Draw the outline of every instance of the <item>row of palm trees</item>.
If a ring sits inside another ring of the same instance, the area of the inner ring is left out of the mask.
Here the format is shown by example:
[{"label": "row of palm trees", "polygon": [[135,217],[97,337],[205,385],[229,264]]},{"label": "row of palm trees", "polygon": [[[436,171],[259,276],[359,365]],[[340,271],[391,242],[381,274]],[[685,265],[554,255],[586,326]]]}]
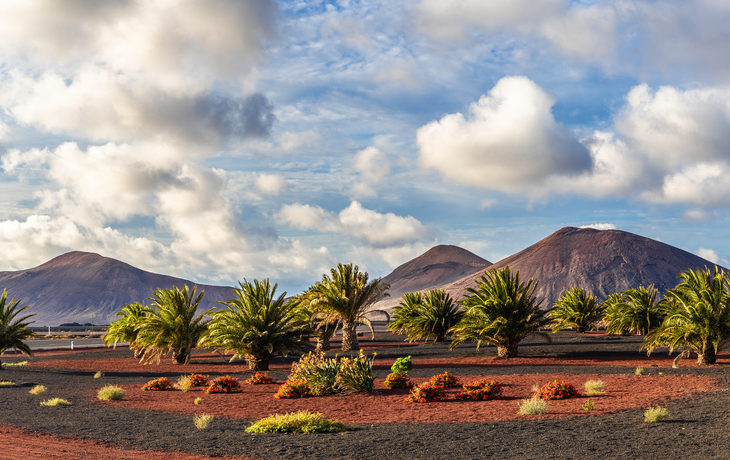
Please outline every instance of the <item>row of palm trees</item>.
[{"label": "row of palm trees", "polygon": [[487,271],[477,283],[477,288],[468,288],[464,299],[459,302],[463,310],[442,290],[433,290],[426,293],[405,294],[401,304],[392,311],[394,320],[388,327],[395,332],[407,334],[410,341],[422,338],[443,341],[448,334],[452,336],[451,349],[467,341],[496,345],[499,358],[517,357],[519,344],[527,335],[538,334],[551,338],[540,330],[551,325],[553,333],[568,327],[581,333],[598,326],[605,326],[607,334],[625,334],[634,333],[646,336],[642,348],[651,352],[660,347],[669,346],[670,353],[677,349],[691,350],[698,353],[698,364],[715,364],[717,352],[730,342],[730,277],[718,268],[699,270],[688,270],[680,274],[680,283],[673,289],[668,290],[660,301],[658,290],[652,286],[633,289],[611,295],[602,303],[595,296],[581,288],[569,289],[548,309],[540,308],[543,300],[535,296],[537,284],[532,278],[525,283],[520,281],[519,272],[512,272],[508,267],[502,270]]}]

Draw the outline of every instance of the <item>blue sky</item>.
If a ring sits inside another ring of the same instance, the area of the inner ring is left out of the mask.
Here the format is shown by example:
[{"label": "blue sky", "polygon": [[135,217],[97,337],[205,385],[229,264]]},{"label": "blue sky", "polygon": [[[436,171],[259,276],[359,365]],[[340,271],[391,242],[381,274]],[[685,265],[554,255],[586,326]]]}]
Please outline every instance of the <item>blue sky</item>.
[{"label": "blue sky", "polygon": [[292,293],[307,287],[338,262],[354,262],[378,277],[437,244],[458,244],[495,263],[565,226],[617,228],[666,242],[727,266],[730,255],[727,230],[730,199],[730,56],[725,49],[730,37],[730,5],[720,0],[510,1],[461,0],[365,1],[133,1],[34,1],[0,3],[0,190],[0,270],[26,269],[72,249],[96,252],[148,270],[218,285],[267,276]]}]

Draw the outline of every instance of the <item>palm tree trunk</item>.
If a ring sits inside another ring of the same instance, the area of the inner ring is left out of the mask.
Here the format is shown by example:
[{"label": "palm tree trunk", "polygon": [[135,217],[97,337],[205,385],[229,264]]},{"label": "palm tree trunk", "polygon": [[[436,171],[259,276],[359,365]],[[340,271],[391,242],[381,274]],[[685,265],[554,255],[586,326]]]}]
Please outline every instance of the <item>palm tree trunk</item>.
[{"label": "palm tree trunk", "polygon": [[322,352],[327,351],[331,349],[330,343],[330,339],[328,338],[324,338],[318,337],[317,340],[316,348],[315,352]]},{"label": "palm tree trunk", "polygon": [[190,352],[187,348],[183,348],[183,349],[176,352],[173,352],[172,356],[172,360],[174,364],[188,364],[190,357]]},{"label": "palm tree trunk", "polygon": [[499,358],[512,358],[518,356],[518,342],[509,342],[506,344],[501,346],[497,346],[497,353]]},{"label": "palm tree trunk", "polygon": [[698,365],[707,365],[716,363],[716,352],[714,346],[710,343],[704,343],[702,352],[698,354]]},{"label": "palm tree trunk", "polygon": [[256,356],[258,355],[246,354],[245,357],[251,371],[265,371],[269,369],[270,356]]},{"label": "palm tree trunk", "polygon": [[358,340],[356,334],[356,327],[357,323],[343,320],[342,325],[342,331],[343,335],[342,344],[342,351],[354,351],[360,349]]}]

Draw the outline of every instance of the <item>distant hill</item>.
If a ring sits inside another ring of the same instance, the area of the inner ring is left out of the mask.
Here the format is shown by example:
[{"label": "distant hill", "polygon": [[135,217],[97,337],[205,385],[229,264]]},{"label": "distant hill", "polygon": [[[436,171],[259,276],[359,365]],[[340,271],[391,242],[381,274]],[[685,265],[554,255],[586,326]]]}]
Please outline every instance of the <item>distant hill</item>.
[{"label": "distant hill", "polygon": [[[33,326],[55,325],[72,322],[89,323],[93,320],[94,324],[104,324],[114,320],[116,314],[126,303],[141,302],[152,296],[155,289],[188,286],[192,287],[195,283],[181,279],[140,270],[124,262],[87,252],[68,252],[37,267],[24,270],[0,272],[0,289],[5,288],[10,295],[22,300],[22,305],[29,305],[28,313],[35,313]],[[202,311],[216,305],[218,300],[232,299],[231,287],[198,285],[198,292],[206,290],[201,306]]]},{"label": "distant hill", "polygon": [[432,248],[423,254],[401,265],[381,280],[391,285],[389,292],[391,296],[376,304],[373,308],[388,309],[398,304],[402,295],[406,293],[442,287],[471,274],[482,272],[493,263],[476,255],[465,249],[451,245],[440,245]]},{"label": "distant hill", "polygon": [[[713,263],[688,252],[661,242],[619,230],[598,230],[587,228],[565,227],[522,251],[492,265],[489,269],[501,269],[507,266],[512,270],[519,270],[521,279],[526,281],[531,277],[539,281],[537,293],[538,297],[546,297],[542,307],[549,307],[565,291],[574,287],[589,289],[602,300],[610,294],[643,285],[647,286],[653,284],[661,293],[676,286],[679,274],[688,269],[712,267]],[[446,287],[447,291],[460,298],[467,287],[474,287],[483,273],[475,273],[455,282]]]}]

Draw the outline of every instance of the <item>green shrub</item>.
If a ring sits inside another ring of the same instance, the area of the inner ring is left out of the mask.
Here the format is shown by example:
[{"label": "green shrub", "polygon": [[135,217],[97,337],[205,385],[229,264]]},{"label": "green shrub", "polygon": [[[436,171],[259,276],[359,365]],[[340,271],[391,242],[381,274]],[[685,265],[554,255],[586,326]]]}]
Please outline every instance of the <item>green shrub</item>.
[{"label": "green shrub", "polygon": [[147,382],[142,388],[143,391],[171,391],[175,390],[175,387],[171,381],[166,377],[160,377],[160,378]]},{"label": "green shrub", "polygon": [[20,361],[22,362],[12,363],[3,363],[2,366],[7,367],[19,367],[26,366],[28,365],[28,361]]},{"label": "green shrub", "polygon": [[228,375],[224,376],[218,377],[209,382],[208,386],[205,391],[207,394],[214,393],[237,393],[242,391],[241,388],[240,381],[239,380]]},{"label": "green shrub", "polygon": [[308,411],[300,411],[295,413],[275,414],[254,423],[244,431],[251,433],[283,432],[300,433],[333,433],[355,429],[354,428],[333,420],[324,419],[321,413],[312,413]]},{"label": "green shrub", "polygon": [[298,362],[292,365],[292,371],[289,377],[289,381],[304,381],[308,382],[312,395],[322,395],[335,392],[334,387],[340,365],[336,358],[326,358],[324,353],[310,353],[302,357]]},{"label": "green shrub", "polygon": [[638,367],[634,370],[635,375],[640,375],[638,376],[644,375],[644,368]]},{"label": "green shrub", "polygon": [[400,358],[396,359],[394,363],[391,367],[391,372],[395,374],[407,375],[410,370],[412,370],[413,366],[411,357],[410,355],[404,358]]},{"label": "green shrub", "polygon": [[593,402],[588,399],[581,407],[583,409],[587,411],[590,411],[595,409],[595,406]]},{"label": "green shrub", "polygon": [[93,375],[94,379],[98,379],[104,376],[104,375],[102,371],[98,371]]},{"label": "green shrub", "polygon": [[443,386],[439,385],[435,385],[429,382],[413,387],[409,395],[405,400],[406,402],[419,403],[438,402],[446,399],[446,394]]},{"label": "green shrub", "polygon": [[538,392],[533,395],[533,398],[549,400],[558,399],[565,399],[577,397],[579,394],[576,390],[573,385],[564,381],[555,380],[544,385]]},{"label": "green shrub", "polygon": [[97,396],[98,400],[103,400],[110,401],[119,400],[123,399],[126,395],[126,391],[118,386],[110,385],[106,385],[98,391]]},{"label": "green shrub", "polygon": [[193,419],[195,427],[199,430],[207,430],[214,417],[210,415],[194,415]]},{"label": "green shrub", "polygon": [[12,387],[16,385],[14,382],[10,381],[0,381],[0,387]]},{"label": "green shrub", "polygon": [[407,377],[405,374],[395,373],[390,373],[386,378],[384,384],[386,388],[394,389],[399,388],[409,388],[413,386],[413,383]]},{"label": "green shrub", "polygon": [[60,398],[56,397],[58,398],[53,398],[48,400],[42,401],[40,404],[43,406],[68,406],[72,404],[68,401],[64,399]]},{"label": "green shrub", "polygon": [[644,413],[644,421],[648,423],[656,423],[661,422],[669,418],[669,414],[668,409],[658,406],[648,408]]},{"label": "green shrub", "polygon": [[587,394],[603,394],[605,391],[605,383],[601,380],[590,380],[584,383],[584,387]]},{"label": "green shrub", "polygon": [[354,358],[345,358],[341,359],[334,387],[337,391],[348,394],[365,391],[372,392],[374,388],[374,377],[372,373],[372,365],[374,358],[368,358],[364,356],[361,349],[359,356]]},{"label": "green shrub", "polygon": [[43,385],[35,385],[29,392],[30,394],[37,395],[41,395],[46,393],[47,389],[48,388]]},{"label": "green shrub", "polygon": [[274,397],[277,399],[295,399],[314,396],[308,383],[308,382],[301,380],[288,380],[278,390]]},{"label": "green shrub", "polygon": [[434,376],[430,379],[430,383],[435,386],[449,387],[453,387],[458,386],[459,378],[453,375],[446,371],[442,374],[439,374]]},{"label": "green shrub", "polygon": [[203,398],[198,397],[193,401],[195,405],[201,405],[203,400],[201,399]]},{"label": "green shrub", "polygon": [[548,404],[546,400],[534,398],[524,399],[519,403],[519,407],[518,414],[523,415],[538,415],[543,414],[548,412]]}]

